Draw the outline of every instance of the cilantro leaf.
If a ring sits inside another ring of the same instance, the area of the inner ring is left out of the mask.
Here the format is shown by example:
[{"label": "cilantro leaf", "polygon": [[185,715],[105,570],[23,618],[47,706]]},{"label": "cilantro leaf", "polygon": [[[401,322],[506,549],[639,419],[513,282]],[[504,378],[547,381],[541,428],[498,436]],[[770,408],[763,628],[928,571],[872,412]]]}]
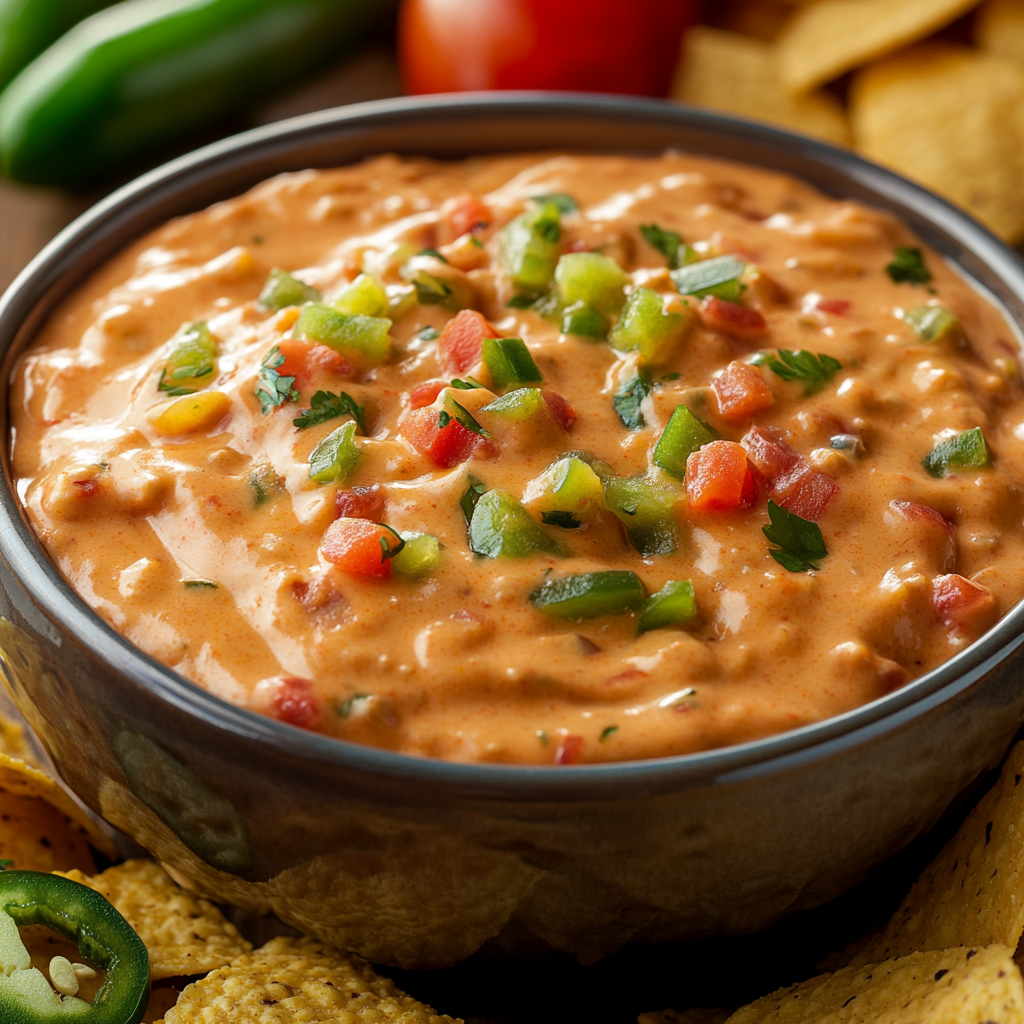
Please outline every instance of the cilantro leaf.
[{"label": "cilantro leaf", "polygon": [[639,430],[647,425],[641,409],[641,402],[652,392],[653,386],[650,376],[644,371],[639,371],[636,375],[621,384],[613,399],[613,407],[625,426],[632,431]]},{"label": "cilantro leaf", "polygon": [[569,194],[562,192],[555,192],[551,193],[534,195],[530,197],[533,202],[539,205],[552,204],[557,207],[561,214],[571,214],[576,212],[579,208],[575,199]]},{"label": "cilantro leaf", "polygon": [[574,513],[566,511],[555,510],[542,512],[542,521],[545,525],[549,525],[567,529],[575,529],[580,527],[581,523]]},{"label": "cilantro leaf", "polygon": [[457,378],[450,380],[450,386],[458,390],[466,390],[481,389],[485,386],[472,377],[467,377],[465,380]]},{"label": "cilantro leaf", "polygon": [[284,401],[296,401],[299,397],[299,392],[294,388],[295,376],[283,376],[276,370],[285,362],[285,357],[275,345],[263,358],[255,389],[255,395],[259,399],[263,414],[267,414],[272,408],[280,406]]},{"label": "cilantro leaf", "polygon": [[815,522],[804,519],[769,500],[768,505],[770,524],[761,528],[768,542],[778,545],[778,549],[770,549],[769,553],[778,563],[791,572],[818,570],[818,561],[828,555],[820,529]]},{"label": "cilantro leaf", "polygon": [[218,589],[218,584],[211,580],[203,578],[195,578],[181,581],[185,589]]},{"label": "cilantro leaf", "polygon": [[599,742],[605,742],[618,731],[619,727],[616,725],[610,725],[603,729],[599,738]]},{"label": "cilantro leaf", "polygon": [[418,255],[423,256],[435,257],[447,265],[449,263],[448,259],[442,255],[439,251],[433,248],[424,248]]},{"label": "cilantro leaf", "polygon": [[788,382],[799,381],[804,384],[804,396],[810,396],[825,387],[843,366],[839,361],[826,354],[815,354],[808,351],[779,349],[777,355],[763,354],[754,360],[756,365],[766,365],[779,377]]},{"label": "cilantro leaf", "polygon": [[448,414],[444,410],[440,413],[438,424],[441,428],[448,425],[449,419],[454,419],[466,429],[482,437],[491,437],[490,433],[482,427],[476,419],[460,404],[449,396],[444,403],[452,408],[452,412]]},{"label": "cilantro leaf", "polygon": [[362,433],[366,434],[365,415],[365,408],[357,404],[351,396],[344,392],[337,394],[327,391],[318,390],[313,396],[308,410],[301,411],[298,417],[293,420],[293,424],[299,429],[303,429],[345,416],[352,416]]},{"label": "cilantro leaf", "polygon": [[676,232],[662,229],[654,223],[640,225],[639,229],[642,236],[651,246],[665,257],[671,270],[678,269],[680,265],[679,250],[683,243],[682,237]]},{"label": "cilantro leaf", "polygon": [[459,503],[468,524],[471,520],[477,503],[482,495],[486,492],[487,488],[483,481],[470,473],[467,477],[468,489],[460,499]]},{"label": "cilantro leaf", "polygon": [[886,271],[894,283],[926,284],[932,281],[932,275],[926,267],[921,249],[916,247],[905,247],[901,246],[895,248],[895,258],[885,267]]}]

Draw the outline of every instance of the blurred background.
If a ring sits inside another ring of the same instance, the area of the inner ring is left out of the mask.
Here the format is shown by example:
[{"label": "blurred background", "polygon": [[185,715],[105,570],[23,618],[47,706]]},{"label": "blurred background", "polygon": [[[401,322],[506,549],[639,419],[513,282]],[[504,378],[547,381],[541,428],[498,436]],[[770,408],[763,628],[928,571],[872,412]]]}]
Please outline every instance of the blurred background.
[{"label": "blurred background", "polygon": [[309,111],[403,94],[488,89],[543,88],[634,94],[693,104],[766,121],[853,148],[924,183],[964,207],[1013,245],[1024,238],[1024,0],[599,0],[126,0],[0,0],[0,289],[54,233],[92,202],[149,167],[223,136]]}]

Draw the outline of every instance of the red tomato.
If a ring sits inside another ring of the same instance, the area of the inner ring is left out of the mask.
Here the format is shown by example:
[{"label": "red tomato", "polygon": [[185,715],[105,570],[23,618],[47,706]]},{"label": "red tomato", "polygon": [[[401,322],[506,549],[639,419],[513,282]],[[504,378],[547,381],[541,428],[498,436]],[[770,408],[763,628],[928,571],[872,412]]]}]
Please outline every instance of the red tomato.
[{"label": "red tomato", "polygon": [[319,377],[331,375],[348,376],[353,373],[352,364],[340,353],[326,345],[292,338],[283,338],[276,346],[284,357],[284,362],[276,368],[280,376],[294,376],[296,389],[301,390]]},{"label": "red tomato", "polygon": [[699,308],[702,321],[710,329],[741,338],[752,338],[767,332],[767,323],[759,311],[713,296],[708,296],[702,300]]},{"label": "red tomato", "polygon": [[966,627],[979,632],[993,623],[997,613],[993,596],[987,588],[957,574],[937,576],[933,581],[933,603],[940,621],[949,626]]},{"label": "red tomato", "polygon": [[439,240],[442,244],[449,243],[462,236],[489,227],[493,219],[493,214],[489,207],[477,196],[467,193],[448,200],[441,207],[440,234]]},{"label": "red tomato", "polygon": [[805,519],[816,521],[823,513],[827,505],[839,492],[839,485],[826,474],[813,470],[797,451],[780,439],[774,438],[764,429],[754,427],[743,437],[742,442],[751,463],[768,481],[768,494],[781,506]]},{"label": "red tomato", "polygon": [[767,410],[773,404],[773,395],[767,383],[758,369],[742,361],[733,361],[726,368],[722,375],[711,383],[716,395],[721,418],[730,423],[744,423],[759,413]]},{"label": "red tomato", "polygon": [[480,361],[483,339],[500,337],[496,330],[482,314],[473,310],[465,309],[458,312],[444,327],[439,342],[439,348],[442,370],[447,374],[464,374]]},{"label": "red tomato", "polygon": [[542,397],[549,411],[555,420],[568,432],[577,418],[577,414],[571,404],[562,396],[554,392],[542,391]]},{"label": "red tomato", "polygon": [[379,485],[374,485],[370,487],[356,486],[350,489],[339,489],[335,497],[335,506],[338,517],[363,519],[378,523],[383,517],[386,503],[384,495],[380,491]]},{"label": "red tomato", "polygon": [[307,729],[315,729],[323,713],[323,704],[314,691],[310,681],[299,677],[289,677],[278,680],[271,702],[275,717],[294,726]]},{"label": "red tomato", "polygon": [[439,411],[431,408],[424,408],[412,412],[401,425],[400,432],[418,451],[440,467],[449,468],[469,460],[484,439],[452,419],[441,429],[438,425]]},{"label": "red tomato", "polygon": [[399,21],[398,49],[405,86],[410,93],[451,92],[488,89],[547,89],[666,96],[678,57],[682,35],[693,20],[693,0],[635,0],[627,6],[619,0],[403,0]]},{"label": "red tomato", "polygon": [[710,511],[729,510],[749,507],[757,497],[757,485],[744,448],[738,443],[726,441],[714,441],[689,456],[686,467],[685,481],[689,506],[693,511]]},{"label": "red tomato", "polygon": [[772,480],[791,470],[800,463],[800,456],[794,449],[783,441],[774,438],[763,429],[753,426],[744,437],[741,443],[746,450],[750,461],[767,479]]},{"label": "red tomato", "polygon": [[321,543],[321,551],[325,559],[343,571],[353,574],[388,578],[391,574],[391,560],[383,558],[382,539],[391,549],[396,543],[394,535],[387,529],[366,519],[356,518],[339,518],[328,527]]},{"label": "red tomato", "polygon": [[573,734],[562,736],[555,754],[555,763],[559,765],[569,765],[578,763],[584,742],[583,737]]},{"label": "red tomato", "polygon": [[416,386],[410,394],[410,405],[412,409],[419,409],[433,404],[439,395],[449,384],[445,381],[428,381]]},{"label": "red tomato", "polygon": [[841,299],[828,299],[820,298],[816,304],[816,308],[824,312],[840,316],[846,316],[852,306],[852,301]]}]

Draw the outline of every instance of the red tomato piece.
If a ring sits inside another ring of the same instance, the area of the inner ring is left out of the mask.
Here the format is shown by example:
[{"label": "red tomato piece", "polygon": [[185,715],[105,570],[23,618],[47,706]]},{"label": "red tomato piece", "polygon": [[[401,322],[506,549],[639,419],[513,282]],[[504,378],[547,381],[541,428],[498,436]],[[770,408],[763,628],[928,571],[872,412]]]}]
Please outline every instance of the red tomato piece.
[{"label": "red tomato piece", "polygon": [[444,381],[428,381],[416,386],[410,394],[410,404],[412,409],[419,409],[433,404],[441,392],[450,385]]},{"label": "red tomato piece", "polygon": [[752,427],[741,441],[751,463],[770,481],[797,467],[801,460],[797,451],[780,439],[774,437],[764,428]]},{"label": "red tomato piece", "polygon": [[336,494],[335,501],[336,512],[338,517],[363,519],[379,523],[384,514],[386,502],[378,484],[370,487],[356,486],[350,489],[339,489]]},{"label": "red tomato piece", "polygon": [[702,321],[708,328],[740,338],[751,338],[764,334],[767,330],[767,324],[760,311],[713,296],[708,296],[701,300],[699,309]]},{"label": "red tomato piece", "polygon": [[831,299],[819,298],[816,304],[816,308],[824,312],[840,316],[846,316],[853,305],[849,300],[839,299]]},{"label": "red tomato piece", "polygon": [[962,627],[975,631],[983,630],[994,621],[997,612],[993,596],[987,588],[957,574],[948,574],[936,577],[933,581],[933,603],[940,621],[950,627]]},{"label": "red tomato piece", "polygon": [[573,734],[562,736],[555,754],[555,764],[562,765],[569,765],[578,763],[584,742],[583,737]]},{"label": "red tomato piece", "polygon": [[300,391],[317,378],[324,376],[352,376],[354,367],[342,354],[326,345],[292,338],[283,338],[276,346],[284,357],[284,362],[276,368],[278,373],[283,376],[291,376],[295,378],[295,387]]},{"label": "red tomato piece", "polygon": [[953,526],[940,512],[931,507],[902,500],[891,500],[883,519],[889,528],[902,534],[910,534],[909,540],[918,540],[940,569],[950,569],[955,562],[956,548]]},{"label": "red tomato piece", "polygon": [[304,729],[315,729],[323,713],[323,703],[313,690],[313,685],[309,680],[297,677],[279,679],[271,700],[271,705],[275,717],[284,722]]},{"label": "red tomato piece", "polygon": [[689,456],[686,467],[685,481],[689,506],[693,511],[715,511],[737,509],[750,506],[757,497],[757,484],[743,447],[738,443],[726,441],[714,441]]},{"label": "red tomato piece", "polygon": [[494,218],[493,211],[477,196],[467,193],[450,199],[444,203],[441,209],[440,242],[446,244],[466,234],[489,227]]},{"label": "red tomato piece", "polygon": [[321,551],[325,559],[341,570],[353,574],[386,578],[391,576],[391,560],[383,558],[382,540],[391,548],[395,543],[394,535],[384,527],[362,518],[338,518],[328,527],[321,543]]},{"label": "red tomato piece", "polygon": [[829,502],[839,493],[839,486],[830,476],[812,469],[804,462],[793,472],[776,479],[771,487],[778,504],[804,519],[816,521],[820,518]]},{"label": "red tomato piece", "polygon": [[542,391],[542,396],[549,411],[555,420],[567,431],[571,428],[577,418],[577,414],[571,404],[562,396],[554,392]]},{"label": "red tomato piece", "polygon": [[717,399],[721,418],[730,423],[739,423],[746,422],[759,413],[766,411],[773,404],[773,393],[759,370],[750,364],[739,361],[732,361],[721,375],[711,383]]},{"label": "red tomato piece", "polygon": [[443,371],[450,375],[464,374],[480,361],[483,339],[499,337],[498,333],[485,317],[477,311],[465,309],[458,312],[444,327],[439,342],[440,357]]},{"label": "red tomato piece", "polygon": [[471,459],[484,439],[452,419],[442,429],[438,425],[439,411],[431,408],[424,408],[412,412],[401,425],[400,432],[419,452],[441,467],[449,468]]}]

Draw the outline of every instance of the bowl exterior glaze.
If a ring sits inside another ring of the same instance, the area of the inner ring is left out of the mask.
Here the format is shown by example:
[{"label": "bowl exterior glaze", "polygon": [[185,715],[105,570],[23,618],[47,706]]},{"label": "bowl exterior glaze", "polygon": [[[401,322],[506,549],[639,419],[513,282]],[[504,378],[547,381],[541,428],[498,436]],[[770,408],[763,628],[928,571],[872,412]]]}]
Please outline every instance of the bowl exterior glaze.
[{"label": "bowl exterior glaze", "polygon": [[[592,961],[626,944],[673,941],[762,928],[788,911],[813,907],[843,892],[874,866],[931,827],[958,794],[1002,756],[1024,718],[1024,612],[1019,606],[988,635],[944,666],[881,700],[835,719],[754,743],[689,756],[613,765],[547,768],[458,765],[411,758],[305,733],[225,704],[160,666],[114,633],[73,592],[34,540],[14,495],[6,454],[0,497],[0,664],[11,691],[71,788],[93,809],[207,894],[256,912],[274,911],[286,922],[380,962],[406,967],[451,965],[483,946],[510,955],[560,950]],[[55,305],[99,263],[160,222],[239,192],[279,171],[341,165],[382,151],[449,157],[503,151],[552,150],[654,153],[667,147],[748,162],[800,176],[824,191],[891,210],[995,296],[1016,323],[1024,323],[1024,264],[976,223],[926,192],[848,153],[775,130],[665,104],[614,99],[509,94],[370,104],[303,118],[222,142],[151,173],[104,201],[59,236],[25,271],[0,303],[0,343],[7,369]]]}]

